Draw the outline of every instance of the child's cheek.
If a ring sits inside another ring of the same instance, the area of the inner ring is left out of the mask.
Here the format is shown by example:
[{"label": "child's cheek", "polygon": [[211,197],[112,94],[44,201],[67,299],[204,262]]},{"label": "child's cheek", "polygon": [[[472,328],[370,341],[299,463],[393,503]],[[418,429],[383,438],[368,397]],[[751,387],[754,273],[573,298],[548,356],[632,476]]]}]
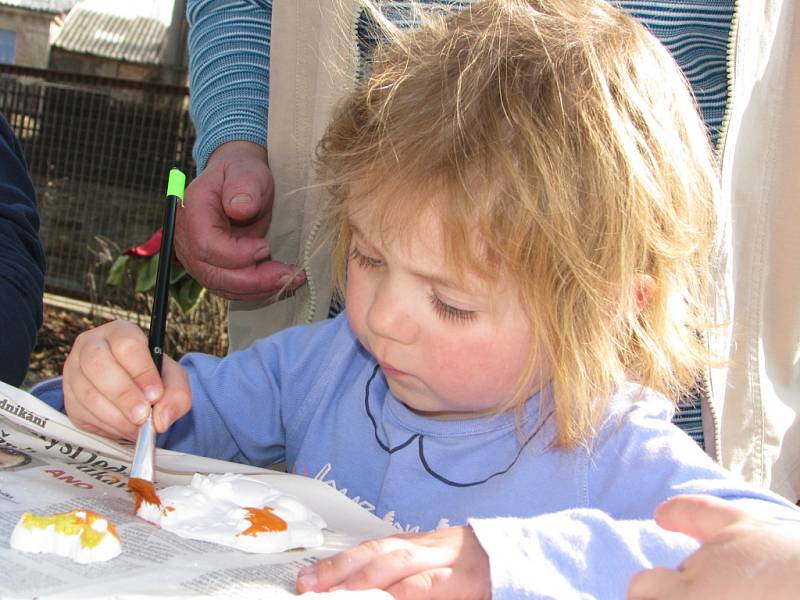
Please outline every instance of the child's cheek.
[{"label": "child's cheek", "polygon": [[486,371],[485,356],[480,344],[475,344],[463,339],[450,340],[441,342],[434,345],[429,355],[432,367],[430,373],[438,373],[444,384],[449,388],[473,387],[475,379],[483,379]]},{"label": "child's cheek", "polygon": [[362,275],[355,268],[349,267],[347,284],[345,290],[345,304],[347,317],[351,327],[362,342],[365,341],[366,316],[368,305],[369,292],[364,283]]}]

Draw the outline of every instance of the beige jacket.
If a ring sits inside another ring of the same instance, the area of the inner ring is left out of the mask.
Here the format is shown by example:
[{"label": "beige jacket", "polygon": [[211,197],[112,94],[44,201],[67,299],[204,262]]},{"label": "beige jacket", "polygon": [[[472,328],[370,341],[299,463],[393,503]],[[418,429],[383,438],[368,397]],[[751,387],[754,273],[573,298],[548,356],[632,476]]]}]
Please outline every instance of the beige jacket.
[{"label": "beige jacket", "polygon": [[338,0],[327,2],[298,2],[294,0],[274,0],[272,12],[268,141],[270,165],[275,181],[275,201],[268,237],[274,259],[305,266],[309,284],[302,287],[290,298],[272,303],[264,301],[231,302],[229,314],[230,350],[242,349],[255,340],[290,326],[322,319],[327,316],[332,290],[329,246],[320,247],[317,232],[321,190],[315,188],[311,163],[315,147],[330,119],[333,105],[353,84],[357,67],[356,25],[359,12],[359,0]]},{"label": "beige jacket", "polygon": [[732,38],[732,76],[728,122],[722,138],[722,217],[727,226],[719,277],[718,317],[732,327],[715,340],[715,349],[729,361],[729,368],[712,373],[712,412],[716,419],[720,463],[750,480],[768,486],[796,502],[800,496],[800,334],[800,162],[800,7],[796,0],[739,0]]},{"label": "beige jacket", "polygon": [[[730,63],[733,71],[730,108],[722,140],[723,198],[720,208],[724,228],[716,303],[719,321],[731,324],[711,340],[718,355],[728,359],[730,367],[712,372],[712,402],[707,408],[707,446],[723,465],[796,501],[800,496],[800,350],[800,214],[800,11],[797,0],[739,0],[732,35]],[[311,257],[320,193],[310,187],[310,157],[329,117],[331,105],[352,83],[357,57],[355,41],[356,0],[317,3],[275,0],[273,8],[269,127],[270,160],[277,184],[275,213],[269,235],[277,259],[308,265],[311,285],[292,298],[267,306],[257,303],[231,303],[230,330],[232,348],[242,348],[255,339],[294,324],[325,318],[331,294],[329,256],[324,250]],[[341,35],[344,27],[352,35]]]}]

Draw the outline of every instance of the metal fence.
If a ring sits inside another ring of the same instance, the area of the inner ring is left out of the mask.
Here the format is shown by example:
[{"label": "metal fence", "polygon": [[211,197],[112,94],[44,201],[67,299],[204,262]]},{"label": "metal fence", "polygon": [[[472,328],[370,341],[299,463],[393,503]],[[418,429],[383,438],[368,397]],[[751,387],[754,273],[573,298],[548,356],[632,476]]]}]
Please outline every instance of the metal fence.
[{"label": "metal fence", "polygon": [[0,64],[0,106],[22,143],[38,195],[42,237],[48,260],[47,291],[85,299],[113,293],[103,289],[104,267],[98,266],[98,252],[105,245],[124,250],[145,240],[160,226],[165,188],[169,168],[176,166],[188,173],[195,171],[191,155],[194,133],[188,114],[188,90],[184,87],[70,74]]}]

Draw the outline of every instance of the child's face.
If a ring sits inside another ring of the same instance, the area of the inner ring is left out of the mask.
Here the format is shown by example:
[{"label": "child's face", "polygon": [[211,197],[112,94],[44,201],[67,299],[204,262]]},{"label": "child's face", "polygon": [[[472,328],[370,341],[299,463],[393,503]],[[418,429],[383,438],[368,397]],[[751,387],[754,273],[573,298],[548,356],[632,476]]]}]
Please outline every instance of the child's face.
[{"label": "child's face", "polygon": [[349,322],[364,347],[377,359],[395,396],[413,410],[424,413],[481,413],[510,401],[529,357],[530,327],[519,301],[516,287],[502,281],[490,298],[486,285],[476,277],[459,286],[445,268],[441,235],[436,218],[420,218],[420,227],[406,239],[385,246],[362,210],[351,210],[350,217],[353,233],[347,272],[346,303]]}]

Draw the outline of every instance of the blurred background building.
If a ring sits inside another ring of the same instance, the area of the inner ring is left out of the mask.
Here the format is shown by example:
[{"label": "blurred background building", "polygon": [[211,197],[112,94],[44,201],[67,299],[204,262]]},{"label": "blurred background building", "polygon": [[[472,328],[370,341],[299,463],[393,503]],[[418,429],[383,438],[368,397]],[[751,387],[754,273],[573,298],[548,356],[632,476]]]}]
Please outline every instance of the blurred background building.
[{"label": "blurred background building", "polygon": [[143,242],[160,225],[163,191],[169,169],[175,165],[191,175],[195,168],[190,154],[195,134],[188,115],[185,0],[0,0],[0,107],[21,140],[37,190],[42,221],[41,234],[48,257],[47,292],[100,302],[124,302],[131,290],[106,289],[103,260],[97,259],[105,249],[124,249]]}]

